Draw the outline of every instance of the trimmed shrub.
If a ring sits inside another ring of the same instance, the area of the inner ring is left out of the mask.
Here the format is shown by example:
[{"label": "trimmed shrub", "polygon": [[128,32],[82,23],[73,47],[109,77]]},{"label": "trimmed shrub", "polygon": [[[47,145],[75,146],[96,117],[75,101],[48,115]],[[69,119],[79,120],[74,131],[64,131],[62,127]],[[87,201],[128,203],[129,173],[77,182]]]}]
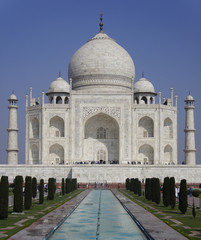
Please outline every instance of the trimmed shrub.
[{"label": "trimmed shrub", "polygon": [[71,187],[72,187],[71,191],[73,191],[77,189],[77,180],[78,179],[74,178],[71,180]]},{"label": "trimmed shrub", "polygon": [[195,197],[199,197],[200,192],[199,189],[193,189],[192,195]]},{"label": "trimmed shrub", "polygon": [[182,179],[180,183],[179,199],[179,210],[183,213],[181,214],[185,214],[187,210],[188,203],[187,202],[187,187],[186,180],[184,179]]},{"label": "trimmed shrub", "polygon": [[151,198],[152,202],[155,202],[155,198],[154,185],[155,178],[151,178],[151,183],[150,181],[151,189]]},{"label": "trimmed shrub", "polygon": [[27,210],[31,208],[32,202],[32,180],[30,176],[26,176],[25,181],[25,193],[24,204],[24,208]]},{"label": "trimmed shrub", "polygon": [[21,176],[17,176],[15,177],[14,186],[14,200],[13,211],[16,212],[22,212],[23,210],[23,177]]},{"label": "trimmed shrub", "polygon": [[160,182],[159,178],[155,178],[154,187],[155,191],[154,189],[155,195],[155,200],[156,204],[159,204],[161,199],[160,186]]},{"label": "trimmed shrub", "polygon": [[175,191],[175,179],[176,178],[172,177],[170,179],[170,205],[173,210],[175,207],[176,202]]},{"label": "trimmed shrub", "polygon": [[138,180],[139,182],[138,178],[134,178],[134,190],[133,188],[134,194],[138,194]]},{"label": "trimmed shrub", "polygon": [[163,188],[163,203],[165,207],[169,206],[170,204],[170,181],[169,177],[165,177],[164,179]]},{"label": "trimmed shrub", "polygon": [[138,181],[138,189],[137,193],[138,191],[138,196],[141,196],[142,193],[141,188],[141,181]]},{"label": "trimmed shrub", "polygon": [[133,192],[134,192],[134,178],[131,178],[130,185],[130,191]]},{"label": "trimmed shrub", "polygon": [[130,186],[130,179],[128,177],[126,180],[126,185],[125,183],[126,187],[126,190],[129,190],[130,188],[129,184]]},{"label": "trimmed shrub", "polygon": [[65,187],[64,178],[62,178],[62,195],[65,195]]},{"label": "trimmed shrub", "polygon": [[66,193],[70,193],[71,191],[71,179],[70,178],[66,178]]},{"label": "trimmed shrub", "polygon": [[55,189],[55,179],[53,178],[49,178],[48,181],[48,200],[53,200],[54,199]]},{"label": "trimmed shrub", "polygon": [[146,178],[145,183],[145,197],[147,200],[151,200],[151,179],[150,178]]},{"label": "trimmed shrub", "polygon": [[32,197],[35,198],[37,194],[37,181],[36,177],[33,177],[32,182]]},{"label": "trimmed shrub", "polygon": [[0,219],[6,219],[8,216],[8,203],[9,189],[8,178],[7,176],[3,176],[1,177],[0,188]]},{"label": "trimmed shrub", "polygon": [[39,204],[43,204],[44,200],[44,180],[42,179],[40,180],[39,191]]}]

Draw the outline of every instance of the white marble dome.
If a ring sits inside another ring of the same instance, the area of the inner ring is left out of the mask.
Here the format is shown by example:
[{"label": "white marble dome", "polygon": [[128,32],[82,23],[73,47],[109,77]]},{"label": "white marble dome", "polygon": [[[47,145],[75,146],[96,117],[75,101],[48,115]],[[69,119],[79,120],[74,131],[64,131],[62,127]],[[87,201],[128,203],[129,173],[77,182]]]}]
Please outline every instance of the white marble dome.
[{"label": "white marble dome", "polygon": [[17,101],[17,98],[15,94],[13,93],[12,93],[9,98],[9,100],[13,100]]},{"label": "white marble dome", "polygon": [[155,90],[153,84],[147,79],[144,76],[141,78],[135,83],[134,88],[134,92],[137,93],[155,93]]},{"label": "white marble dome", "polygon": [[58,77],[56,80],[51,83],[48,91],[48,95],[50,93],[69,93],[70,89],[69,83],[61,77]]},{"label": "white marble dome", "polygon": [[97,35],[88,41],[88,42],[75,52],[69,64],[68,73],[69,78],[72,78],[73,82],[73,88],[78,88],[87,86],[92,85],[116,85],[122,87],[131,88],[135,75],[135,69],[134,64],[128,52],[107,35],[103,32],[99,32]]},{"label": "white marble dome", "polygon": [[190,94],[186,97],[185,101],[194,101],[194,99]]}]

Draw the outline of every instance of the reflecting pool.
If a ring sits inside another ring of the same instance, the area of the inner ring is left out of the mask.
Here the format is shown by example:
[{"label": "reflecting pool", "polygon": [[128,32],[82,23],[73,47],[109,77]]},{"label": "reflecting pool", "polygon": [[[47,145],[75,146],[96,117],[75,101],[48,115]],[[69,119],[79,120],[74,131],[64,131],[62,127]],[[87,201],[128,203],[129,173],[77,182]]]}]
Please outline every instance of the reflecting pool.
[{"label": "reflecting pool", "polygon": [[55,232],[49,239],[59,240],[70,239],[74,240],[95,239],[103,239],[108,240],[113,239],[117,240],[128,239],[137,239],[135,240],[147,239],[118,201],[111,191],[107,190],[92,190],[87,196],[75,210],[66,220]]}]

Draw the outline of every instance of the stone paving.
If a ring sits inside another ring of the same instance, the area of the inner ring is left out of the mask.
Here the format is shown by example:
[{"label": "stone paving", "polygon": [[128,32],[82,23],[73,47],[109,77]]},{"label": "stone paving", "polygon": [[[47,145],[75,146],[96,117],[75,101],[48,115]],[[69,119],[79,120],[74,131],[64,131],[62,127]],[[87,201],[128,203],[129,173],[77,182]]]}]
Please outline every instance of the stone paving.
[{"label": "stone paving", "polygon": [[117,190],[112,190],[112,191],[119,201],[125,205],[126,207],[135,217],[141,224],[144,228],[151,236],[153,238],[156,240],[183,240],[188,239],[173,229],[156,217],[147,211],[143,208],[132,201],[122,194]]},{"label": "stone paving", "polygon": [[9,240],[40,240],[44,238],[58,223],[64,219],[66,215],[70,213],[87,195],[89,191],[87,190],[83,192],[82,192],[78,195],[72,199],[62,205],[53,211],[49,213],[28,227],[17,233],[9,238]]}]

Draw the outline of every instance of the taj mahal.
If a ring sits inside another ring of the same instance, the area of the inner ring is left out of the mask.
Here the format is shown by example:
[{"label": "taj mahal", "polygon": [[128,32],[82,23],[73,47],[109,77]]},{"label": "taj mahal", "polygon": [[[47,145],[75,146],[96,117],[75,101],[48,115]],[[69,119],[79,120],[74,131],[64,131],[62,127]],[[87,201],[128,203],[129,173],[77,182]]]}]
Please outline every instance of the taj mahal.
[{"label": "taj mahal", "polygon": [[[30,175],[47,180],[48,177],[54,177],[60,181],[62,177],[76,177],[80,183],[99,182],[123,183],[127,177],[138,177],[141,181],[147,177],[158,177],[162,180],[166,176],[174,176],[177,182],[184,178],[190,183],[201,183],[201,166],[196,165],[195,130],[194,123],[194,98],[189,94],[185,100],[186,123],[185,130],[185,144],[184,149],[185,155],[184,164],[178,164],[177,153],[177,96],[174,96],[173,88],[170,88],[170,94],[165,99],[160,92],[155,92],[154,86],[143,72],[141,79],[135,79],[135,68],[134,63],[128,52],[103,31],[102,16],[100,22],[100,31],[75,52],[70,61],[68,68],[68,80],[64,80],[61,74],[47,87],[47,91],[43,92],[40,99],[34,97],[34,89],[30,88],[29,93],[26,97],[26,109],[25,164],[18,164],[18,157],[17,98],[13,93],[9,99],[9,120],[8,133],[7,164],[1,165],[0,175],[8,175],[10,181],[17,175]],[[47,101],[44,100],[47,95]]]}]

